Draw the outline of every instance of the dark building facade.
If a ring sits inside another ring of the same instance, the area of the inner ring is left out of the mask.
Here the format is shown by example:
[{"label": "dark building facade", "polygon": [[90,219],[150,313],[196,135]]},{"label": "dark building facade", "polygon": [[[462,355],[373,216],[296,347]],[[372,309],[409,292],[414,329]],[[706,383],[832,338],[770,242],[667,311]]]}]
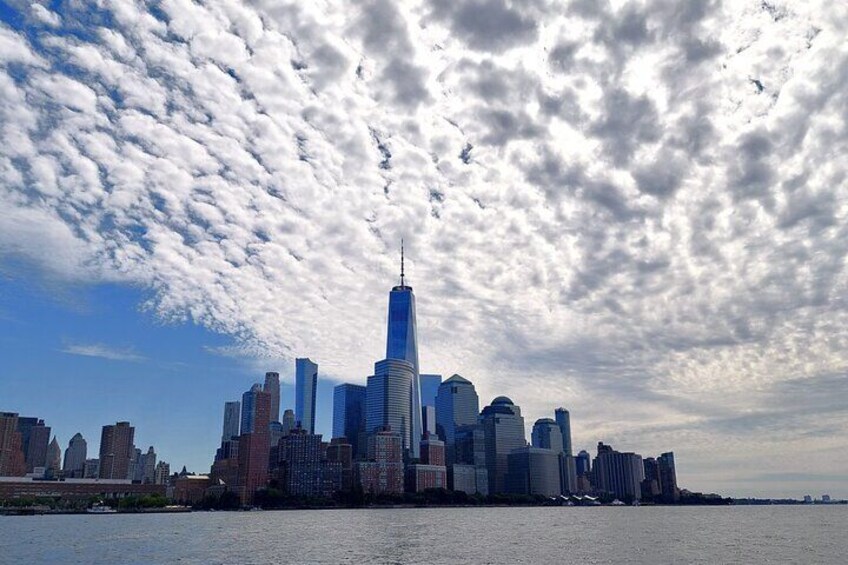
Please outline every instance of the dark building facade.
[{"label": "dark building facade", "polygon": [[130,465],[134,452],[134,429],[129,422],[118,422],[114,425],[107,425],[102,428],[99,456],[99,478],[120,480],[130,478]]}]

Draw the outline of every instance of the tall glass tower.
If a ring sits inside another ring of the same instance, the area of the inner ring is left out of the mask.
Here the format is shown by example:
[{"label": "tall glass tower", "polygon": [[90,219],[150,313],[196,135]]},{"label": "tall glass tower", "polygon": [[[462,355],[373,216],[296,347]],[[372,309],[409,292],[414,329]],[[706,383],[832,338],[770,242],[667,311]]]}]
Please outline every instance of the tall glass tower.
[{"label": "tall glass tower", "polygon": [[318,365],[307,358],[296,358],[295,409],[295,416],[301,427],[309,434],[314,434],[315,426],[315,413],[317,389],[317,379]]},{"label": "tall glass tower", "polygon": [[412,287],[405,285],[403,244],[401,250],[401,266],[400,285],[393,287],[390,293],[388,315],[387,348],[386,358],[404,360],[412,365],[413,371],[410,394],[410,454],[414,459],[420,456],[419,444],[422,434],[421,388],[420,384],[415,299]]}]

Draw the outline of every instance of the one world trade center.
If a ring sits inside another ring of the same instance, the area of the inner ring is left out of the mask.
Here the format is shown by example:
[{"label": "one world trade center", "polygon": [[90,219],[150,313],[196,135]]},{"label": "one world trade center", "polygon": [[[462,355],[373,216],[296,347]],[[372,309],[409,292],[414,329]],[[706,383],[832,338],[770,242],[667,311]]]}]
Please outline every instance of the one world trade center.
[{"label": "one world trade center", "polygon": [[412,287],[405,285],[403,243],[401,249],[401,266],[400,285],[392,288],[389,299],[387,343],[386,359],[403,359],[412,365],[414,372],[410,394],[410,407],[411,437],[410,454],[415,458],[420,457],[419,448],[422,432],[422,425],[421,396],[420,387],[415,300]]}]

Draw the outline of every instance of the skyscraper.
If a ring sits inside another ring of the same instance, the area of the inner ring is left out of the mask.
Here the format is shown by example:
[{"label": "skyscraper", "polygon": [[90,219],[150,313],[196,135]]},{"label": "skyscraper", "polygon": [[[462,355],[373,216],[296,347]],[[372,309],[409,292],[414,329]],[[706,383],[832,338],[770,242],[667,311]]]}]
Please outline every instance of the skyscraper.
[{"label": "skyscraper", "polygon": [[282,432],[284,436],[289,434],[296,426],[296,422],[294,413],[292,409],[285,409],[282,420]]},{"label": "skyscraper", "polygon": [[600,492],[607,493],[621,499],[626,499],[624,502],[641,499],[641,484],[645,477],[644,472],[644,465],[641,456],[632,452],[624,453],[615,451],[611,446],[599,442],[597,455],[593,464],[594,474],[596,481],[595,487]]},{"label": "skyscraper", "polygon": [[355,481],[364,493],[379,494],[402,494],[404,485],[404,465],[402,459],[402,443],[400,435],[388,428],[381,428],[368,435],[368,461],[357,462],[354,467],[355,475]]},{"label": "skyscraper", "polygon": [[680,492],[677,483],[675,463],[673,452],[667,452],[662,454],[657,458],[657,462],[659,470],[660,486],[663,501],[669,503],[678,502],[680,498]]},{"label": "skyscraper", "polygon": [[134,449],[133,443],[134,437],[134,429],[127,421],[109,425],[103,426],[100,443],[99,472],[99,479],[127,479],[131,471],[130,464]]},{"label": "skyscraper", "polygon": [[483,426],[485,436],[486,458],[486,465],[488,472],[488,487],[491,494],[506,492],[506,477],[508,470],[508,455],[515,449],[526,447],[524,420],[518,407],[507,397],[501,396],[495,398],[490,405],[484,408],[481,413],[480,420]]},{"label": "skyscraper", "polygon": [[434,405],[422,405],[422,434],[425,436],[429,434],[435,437],[437,436],[436,416],[435,418],[436,411]]},{"label": "skyscraper", "polygon": [[570,424],[570,416],[569,411],[561,407],[555,410],[555,420],[560,429],[562,440],[563,452],[567,455],[572,455],[571,431]]},{"label": "skyscraper", "polygon": [[395,433],[400,435],[403,453],[408,457],[417,458],[412,445],[410,401],[411,403],[410,387],[414,377],[414,368],[408,361],[397,359],[386,359],[375,363],[375,374],[368,377],[366,391],[366,431],[370,436],[375,430],[388,427]]},{"label": "skyscraper", "polygon": [[270,414],[270,422],[280,422],[280,386],[279,373],[275,372],[266,372],[265,376],[264,391],[269,393],[271,399]]},{"label": "skyscraper", "polygon": [[87,442],[80,433],[76,433],[71,439],[65,451],[63,469],[65,478],[83,478],[84,472],[85,462],[87,455]]},{"label": "skyscraper", "polygon": [[153,447],[150,445],[148,451],[141,456],[141,481],[145,484],[155,484],[155,473],[157,456]]},{"label": "skyscraper", "polygon": [[421,374],[419,378],[421,389],[421,402],[422,406],[435,406],[435,402],[439,387],[442,382],[442,375],[438,374]]},{"label": "skyscraper", "polygon": [[[256,399],[257,395],[263,392],[261,384],[255,383],[251,388],[243,394],[242,399],[241,424],[241,434],[252,433],[255,425]],[[270,415],[270,405],[267,411]]]},{"label": "skyscraper", "polygon": [[549,449],[558,454],[563,452],[563,441],[560,428],[555,421],[549,418],[543,418],[536,421],[533,428],[531,437],[533,447],[547,449]]},{"label": "skyscraper", "polygon": [[21,434],[22,442],[22,447],[24,452],[27,472],[31,472],[37,467],[45,467],[46,463],[47,447],[50,441],[51,433],[51,428],[45,425],[43,420],[33,417],[18,417],[18,430]]},{"label": "skyscraper", "polygon": [[315,424],[315,413],[317,390],[317,379],[318,365],[307,358],[298,358],[296,361],[295,417],[300,426],[310,434],[314,434]]},{"label": "skyscraper", "polygon": [[235,437],[238,437],[240,430],[240,413],[241,405],[239,401],[230,401],[225,402],[222,437],[222,443],[230,440]]},{"label": "skyscraper", "polygon": [[240,435],[238,445],[238,483],[243,504],[251,504],[257,489],[265,487],[268,479],[270,444],[270,395],[260,389],[255,390],[251,396],[251,431]]},{"label": "skyscraper", "polygon": [[366,423],[366,386],[345,383],[338,385],[334,388],[333,407],[333,438],[346,438],[352,448],[354,457],[359,458],[364,457],[366,448],[364,435]]},{"label": "skyscraper", "polygon": [[479,409],[479,399],[473,384],[458,374],[455,374],[440,384],[436,397],[436,429],[439,436],[446,444],[446,454],[448,465],[452,464],[455,460],[455,431],[458,426],[465,426],[477,424]]},{"label": "skyscraper", "polygon": [[508,454],[508,474],[505,481],[507,490],[512,493],[550,496],[557,496],[561,494],[560,466],[560,454],[550,449],[527,446],[514,450]]},{"label": "skyscraper", "polygon": [[421,387],[419,377],[419,363],[417,341],[417,331],[415,299],[412,287],[405,285],[403,250],[403,245],[401,251],[401,266],[400,285],[393,287],[390,293],[388,315],[387,348],[386,359],[406,360],[412,367],[412,376],[409,393],[410,399],[407,403],[409,411],[408,419],[409,435],[411,444],[406,444],[412,457],[417,458],[419,454],[419,442],[422,436],[421,409]]},{"label": "skyscraper", "polygon": [[47,475],[51,477],[57,477],[61,468],[61,461],[62,455],[61,448],[55,435],[47,447],[46,455],[45,470]]},{"label": "skyscraper", "polygon": [[0,412],[0,476],[23,476],[26,472],[26,465],[22,442],[21,434],[18,428],[18,414],[9,412]]}]

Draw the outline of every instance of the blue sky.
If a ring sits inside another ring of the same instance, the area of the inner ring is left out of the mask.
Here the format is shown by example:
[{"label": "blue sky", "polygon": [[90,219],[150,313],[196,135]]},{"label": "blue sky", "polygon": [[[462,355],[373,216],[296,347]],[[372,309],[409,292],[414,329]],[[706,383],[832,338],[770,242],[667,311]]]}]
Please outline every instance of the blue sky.
[{"label": "blue sky", "polygon": [[847,8],[844,2],[612,0],[383,0],[304,2],[269,0],[102,2],[0,0],[0,348],[0,409],[43,416],[64,441],[78,430],[96,445],[100,425],[125,417],[137,425],[139,446],[155,445],[170,462],[204,470],[218,441],[222,406],[272,369],[290,377],[295,356],[309,355],[322,367],[320,429],[328,432],[330,379],[362,383],[384,351],[387,292],[397,278],[397,242],[406,240],[408,281],[416,290],[422,371],[463,375],[475,384],[483,404],[504,393],[521,406],[527,428],[560,405],[571,409],[574,445],[593,450],[599,441],[649,456],[674,450],[682,485],[695,490],[777,496],[827,492],[848,497],[848,263],[848,119],[844,93],[848,91]]},{"label": "blue sky", "polygon": [[[43,418],[65,449],[72,435],[80,431],[88,442],[89,457],[96,457],[102,425],[128,419],[136,427],[136,445],[145,450],[152,444],[160,458],[196,472],[206,472],[220,441],[224,400],[235,400],[254,383],[265,379],[256,361],[214,353],[214,348],[232,346],[232,339],[191,324],[165,324],[139,309],[145,295],[142,290],[118,285],[76,286],[55,287],[26,264],[5,265],[0,280],[0,321],[4,329],[0,337],[0,385],[0,409]],[[316,430],[329,437],[332,426],[332,388],[336,383],[319,373]],[[281,388],[281,410],[294,407],[294,391],[290,383],[294,368],[269,361],[267,370],[276,370],[287,380]]]}]

